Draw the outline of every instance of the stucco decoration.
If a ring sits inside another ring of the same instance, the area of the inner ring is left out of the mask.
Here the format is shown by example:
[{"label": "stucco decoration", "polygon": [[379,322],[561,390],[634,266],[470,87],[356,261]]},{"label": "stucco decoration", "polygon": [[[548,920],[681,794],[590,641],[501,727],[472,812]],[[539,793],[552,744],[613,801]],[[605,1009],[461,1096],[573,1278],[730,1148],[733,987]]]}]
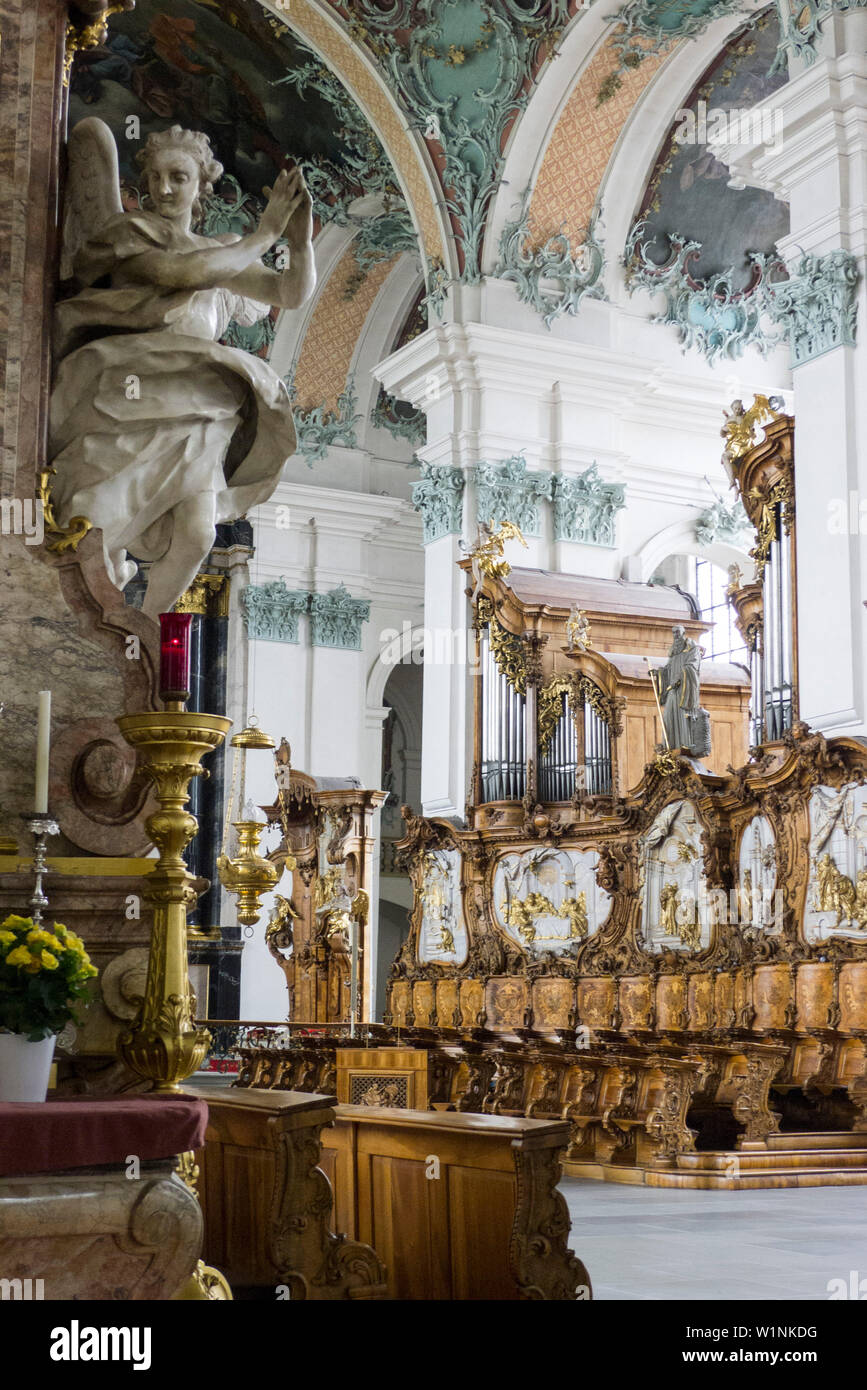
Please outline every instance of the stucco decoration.
[{"label": "stucco decoration", "polygon": [[468,935],[463,913],[460,884],[461,858],[457,849],[437,849],[425,853],[421,864],[422,876],[419,897],[421,912],[418,936],[418,960],[423,963],[437,962],[458,965],[465,963],[468,952]]},{"label": "stucco decoration", "polygon": [[776,855],[776,840],[772,826],[764,815],[755,815],[745,827],[741,837],[738,860],[738,906],[737,919],[741,926],[756,927],[766,931],[772,930],[777,926],[775,910],[775,893],[777,888]]},{"label": "stucco decoration", "polygon": [[852,783],[836,789],[821,785],[814,788],[810,800],[810,866],[804,916],[804,930],[807,942],[814,943],[838,936],[859,938],[867,935],[867,788]]}]

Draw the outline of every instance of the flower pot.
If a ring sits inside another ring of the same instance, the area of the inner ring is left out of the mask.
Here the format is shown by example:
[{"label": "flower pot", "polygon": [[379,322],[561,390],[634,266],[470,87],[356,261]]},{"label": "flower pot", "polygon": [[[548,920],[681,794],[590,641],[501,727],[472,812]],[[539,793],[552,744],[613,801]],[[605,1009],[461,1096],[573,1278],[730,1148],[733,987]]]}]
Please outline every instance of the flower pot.
[{"label": "flower pot", "polygon": [[0,1031],[0,1102],[45,1102],[56,1040],[54,1035],[35,1042],[29,1041],[26,1035]]}]

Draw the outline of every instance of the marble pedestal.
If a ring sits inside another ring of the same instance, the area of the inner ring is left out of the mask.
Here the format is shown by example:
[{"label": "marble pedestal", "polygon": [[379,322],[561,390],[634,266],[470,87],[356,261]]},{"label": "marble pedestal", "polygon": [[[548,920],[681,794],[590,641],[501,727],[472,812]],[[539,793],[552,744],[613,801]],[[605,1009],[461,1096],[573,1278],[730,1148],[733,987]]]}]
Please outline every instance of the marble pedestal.
[{"label": "marble pedestal", "polygon": [[142,1162],[139,1179],[129,1179],[124,1168],[97,1168],[58,1173],[0,1178],[0,1278],[7,1298],[41,1298],[58,1301],[87,1300],[133,1301],[170,1299],[183,1288],[196,1267],[202,1240],[202,1214],[196,1198],[175,1171],[176,1158]]}]

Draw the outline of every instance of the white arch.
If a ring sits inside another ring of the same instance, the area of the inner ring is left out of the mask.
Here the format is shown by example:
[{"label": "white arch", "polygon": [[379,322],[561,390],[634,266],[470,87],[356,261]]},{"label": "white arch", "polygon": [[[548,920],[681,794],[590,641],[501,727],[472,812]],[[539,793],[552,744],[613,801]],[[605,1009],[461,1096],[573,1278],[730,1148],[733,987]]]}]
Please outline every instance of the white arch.
[{"label": "white arch", "polygon": [[694,554],[724,568],[734,564],[739,566],[745,578],[750,581],[754,572],[754,562],[747,550],[724,542],[715,542],[709,545],[698,543],[695,534],[696,517],[677,521],[653,535],[628,562],[630,578],[643,583],[647,583],[661,563],[671,555]]},{"label": "white arch", "polygon": [[379,392],[379,382],[374,373],[375,366],[390,353],[393,341],[402,327],[423,282],[418,259],[413,253],[403,253],[381,286],[369,310],[354,348],[350,370],[355,373],[355,380],[358,393],[358,409],[364,419],[358,436],[360,447],[369,448],[368,432],[371,428],[369,416]]},{"label": "white arch", "polygon": [[400,631],[393,629],[395,636],[380,651],[369,672],[366,687],[366,708],[368,712],[382,711],[386,683],[394,667],[407,656],[422,649],[425,637],[425,629],[420,625],[412,625],[407,622]]}]

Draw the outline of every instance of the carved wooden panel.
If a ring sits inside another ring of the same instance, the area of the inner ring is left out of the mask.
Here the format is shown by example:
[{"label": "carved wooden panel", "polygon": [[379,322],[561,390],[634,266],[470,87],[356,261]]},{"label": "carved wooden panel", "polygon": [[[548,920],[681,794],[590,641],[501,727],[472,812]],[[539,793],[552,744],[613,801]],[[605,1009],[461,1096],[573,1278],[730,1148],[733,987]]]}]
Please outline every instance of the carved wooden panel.
[{"label": "carved wooden panel", "polygon": [[660,976],[657,986],[657,1025],[659,1029],[676,1031],[684,1028],[686,1021],[686,983],[684,977],[679,975]]},{"label": "carved wooden panel", "polygon": [[786,965],[762,965],[755,968],[753,986],[754,1028],[762,1030],[766,1029],[785,1028],[787,1020],[787,1010],[792,1000],[792,982],[790,968]]},{"label": "carved wooden panel", "polygon": [[415,1018],[415,1025],[420,1027],[429,1025],[436,1020],[431,1016],[435,1013],[435,987],[433,982],[428,980],[422,980],[414,982],[413,989],[413,1010]]},{"label": "carved wooden panel", "polygon": [[515,977],[495,977],[488,980],[485,997],[485,1008],[488,1018],[488,1026],[496,1028],[516,1028],[523,1027],[528,1006],[528,990],[526,981]]},{"label": "carved wooden panel", "polygon": [[454,1016],[459,1007],[459,982],[455,979],[441,980],[436,983],[436,1009],[439,1026],[448,1028],[454,1026]]},{"label": "carved wooden panel", "polygon": [[397,1027],[404,1027],[407,1023],[407,1014],[410,1008],[411,994],[411,984],[406,981],[398,981],[392,986],[391,995],[392,1024]]},{"label": "carved wooden panel", "polygon": [[626,1030],[631,1029],[647,1029],[652,1026],[653,996],[653,985],[650,975],[633,976],[620,979],[619,996],[621,1027]]},{"label": "carved wooden panel", "polygon": [[476,1025],[484,1010],[484,981],[476,979],[462,979],[460,983],[460,1006],[465,1026],[471,1027]]},{"label": "carved wooden panel", "polygon": [[599,977],[585,977],[578,981],[578,1015],[579,1023],[590,1028],[607,1028],[611,1026],[614,1009],[616,982],[612,977],[603,976]]},{"label": "carved wooden panel", "polygon": [[840,970],[839,999],[841,1012],[840,1025],[841,1029],[867,1029],[867,962],[851,962],[843,965]]},{"label": "carved wooden panel", "polygon": [[574,1018],[576,1003],[575,985],[572,981],[562,978],[536,979],[532,987],[532,1003],[534,1027],[538,1029],[566,1028],[570,1026],[570,1017]]},{"label": "carved wooden panel", "polygon": [[706,973],[697,974],[689,976],[687,995],[688,1025],[690,1031],[702,1031],[712,1026],[714,993],[712,977]]},{"label": "carved wooden panel", "polygon": [[801,963],[797,969],[796,991],[797,1013],[797,1028],[826,1028],[832,1024],[831,1011],[833,1000],[834,978],[834,965],[828,961],[824,963]]},{"label": "carved wooden panel", "polygon": [[734,990],[734,983],[732,975],[728,972],[720,972],[714,978],[714,1025],[718,1028],[730,1028],[734,1026],[735,1019]]}]

